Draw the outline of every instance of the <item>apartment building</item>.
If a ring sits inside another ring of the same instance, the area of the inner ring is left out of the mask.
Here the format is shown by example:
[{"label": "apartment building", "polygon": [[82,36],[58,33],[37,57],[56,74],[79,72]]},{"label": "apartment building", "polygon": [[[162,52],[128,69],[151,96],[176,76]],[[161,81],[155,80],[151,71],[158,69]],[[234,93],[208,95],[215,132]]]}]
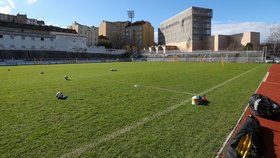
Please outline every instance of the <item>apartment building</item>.
[{"label": "apartment building", "polygon": [[154,29],[150,22],[144,21],[137,21],[133,23],[131,24],[133,25],[127,25],[125,29],[126,41],[126,45],[129,46],[130,46],[131,43],[133,47],[138,50],[142,50],[143,48],[147,48],[154,45]]},{"label": "apartment building", "polygon": [[128,21],[123,21],[111,22],[103,20],[100,24],[99,27],[99,36],[104,36],[109,39],[112,46],[112,48],[121,49],[125,47],[126,43],[126,37],[125,33],[126,29],[126,26],[130,24],[130,22]]},{"label": "apartment building", "polygon": [[75,21],[76,22],[73,22],[71,26],[67,27],[70,29],[71,29],[75,30],[80,36],[85,36],[86,38],[86,45],[89,47],[93,46],[97,46],[98,44],[98,27],[91,26],[91,27],[84,25],[82,25]]}]

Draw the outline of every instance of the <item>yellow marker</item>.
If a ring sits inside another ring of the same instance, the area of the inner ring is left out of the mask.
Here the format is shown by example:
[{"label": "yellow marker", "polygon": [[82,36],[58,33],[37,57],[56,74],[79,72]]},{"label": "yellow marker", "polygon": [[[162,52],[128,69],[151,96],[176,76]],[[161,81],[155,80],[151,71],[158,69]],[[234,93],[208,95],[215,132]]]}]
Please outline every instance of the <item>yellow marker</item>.
[{"label": "yellow marker", "polygon": [[224,68],[224,58],[225,57],[221,56],[221,66],[223,70]]},{"label": "yellow marker", "polygon": [[242,145],[242,148],[240,152],[240,153],[242,157],[245,152],[247,147],[247,145],[249,138],[249,134],[248,132],[245,136],[245,139]]},{"label": "yellow marker", "polygon": [[248,145],[246,146],[247,148],[243,156],[243,158],[245,158],[247,155],[251,147],[251,143],[252,143],[251,139],[249,137]]},{"label": "yellow marker", "polygon": [[239,142],[237,147],[236,150],[239,154],[242,148],[242,145],[244,141],[245,137],[243,136]]}]

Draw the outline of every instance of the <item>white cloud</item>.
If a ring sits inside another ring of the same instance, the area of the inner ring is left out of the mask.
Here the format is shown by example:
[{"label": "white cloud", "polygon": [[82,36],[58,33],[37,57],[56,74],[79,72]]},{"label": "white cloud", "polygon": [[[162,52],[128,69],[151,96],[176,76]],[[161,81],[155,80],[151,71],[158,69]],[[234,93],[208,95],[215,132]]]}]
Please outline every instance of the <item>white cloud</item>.
[{"label": "white cloud", "polygon": [[252,31],[250,32],[260,32],[261,40],[261,42],[265,41],[270,34],[270,29],[272,25],[271,23],[257,22],[243,22],[237,23],[232,22],[228,23],[213,23],[212,26],[212,35],[218,34],[225,35],[235,34],[240,33]]},{"label": "white cloud", "polygon": [[28,5],[29,4],[32,4],[38,1],[36,0],[27,0]]},{"label": "white cloud", "polygon": [[13,0],[1,0],[0,3],[0,13],[9,14],[11,14],[12,9],[15,9],[16,7]]},{"label": "white cloud", "polygon": [[12,0],[8,0],[8,3],[10,7],[14,9],[15,7],[15,5],[13,1]]},{"label": "white cloud", "polygon": [[10,14],[11,12],[11,7],[9,6],[0,6],[0,13],[6,14]]}]

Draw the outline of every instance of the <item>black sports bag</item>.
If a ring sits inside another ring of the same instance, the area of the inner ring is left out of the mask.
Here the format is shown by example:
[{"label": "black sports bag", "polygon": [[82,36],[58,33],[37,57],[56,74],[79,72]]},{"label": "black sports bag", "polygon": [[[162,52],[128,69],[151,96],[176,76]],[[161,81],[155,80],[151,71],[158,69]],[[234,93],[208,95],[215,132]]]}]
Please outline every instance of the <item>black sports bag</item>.
[{"label": "black sports bag", "polygon": [[260,94],[255,94],[251,96],[249,100],[249,104],[252,111],[252,112],[258,116],[260,116],[266,118],[275,118],[280,116],[280,105],[279,105],[275,102],[269,98]]},{"label": "black sports bag", "polygon": [[228,147],[224,158],[259,158],[263,157],[263,144],[260,133],[260,126],[259,122],[256,118],[251,115],[250,115],[241,126],[237,133],[236,133],[235,137],[233,137]]}]

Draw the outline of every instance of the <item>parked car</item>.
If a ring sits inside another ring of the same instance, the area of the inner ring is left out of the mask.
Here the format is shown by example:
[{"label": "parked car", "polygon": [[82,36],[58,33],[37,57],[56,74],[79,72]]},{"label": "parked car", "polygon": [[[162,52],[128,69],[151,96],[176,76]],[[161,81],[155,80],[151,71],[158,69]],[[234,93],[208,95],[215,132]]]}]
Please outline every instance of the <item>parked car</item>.
[{"label": "parked car", "polygon": [[280,63],[280,57],[276,57],[275,59],[274,57],[274,62],[276,63]]},{"label": "parked car", "polygon": [[274,58],[272,57],[266,57],[265,62],[266,63],[274,63]]}]

